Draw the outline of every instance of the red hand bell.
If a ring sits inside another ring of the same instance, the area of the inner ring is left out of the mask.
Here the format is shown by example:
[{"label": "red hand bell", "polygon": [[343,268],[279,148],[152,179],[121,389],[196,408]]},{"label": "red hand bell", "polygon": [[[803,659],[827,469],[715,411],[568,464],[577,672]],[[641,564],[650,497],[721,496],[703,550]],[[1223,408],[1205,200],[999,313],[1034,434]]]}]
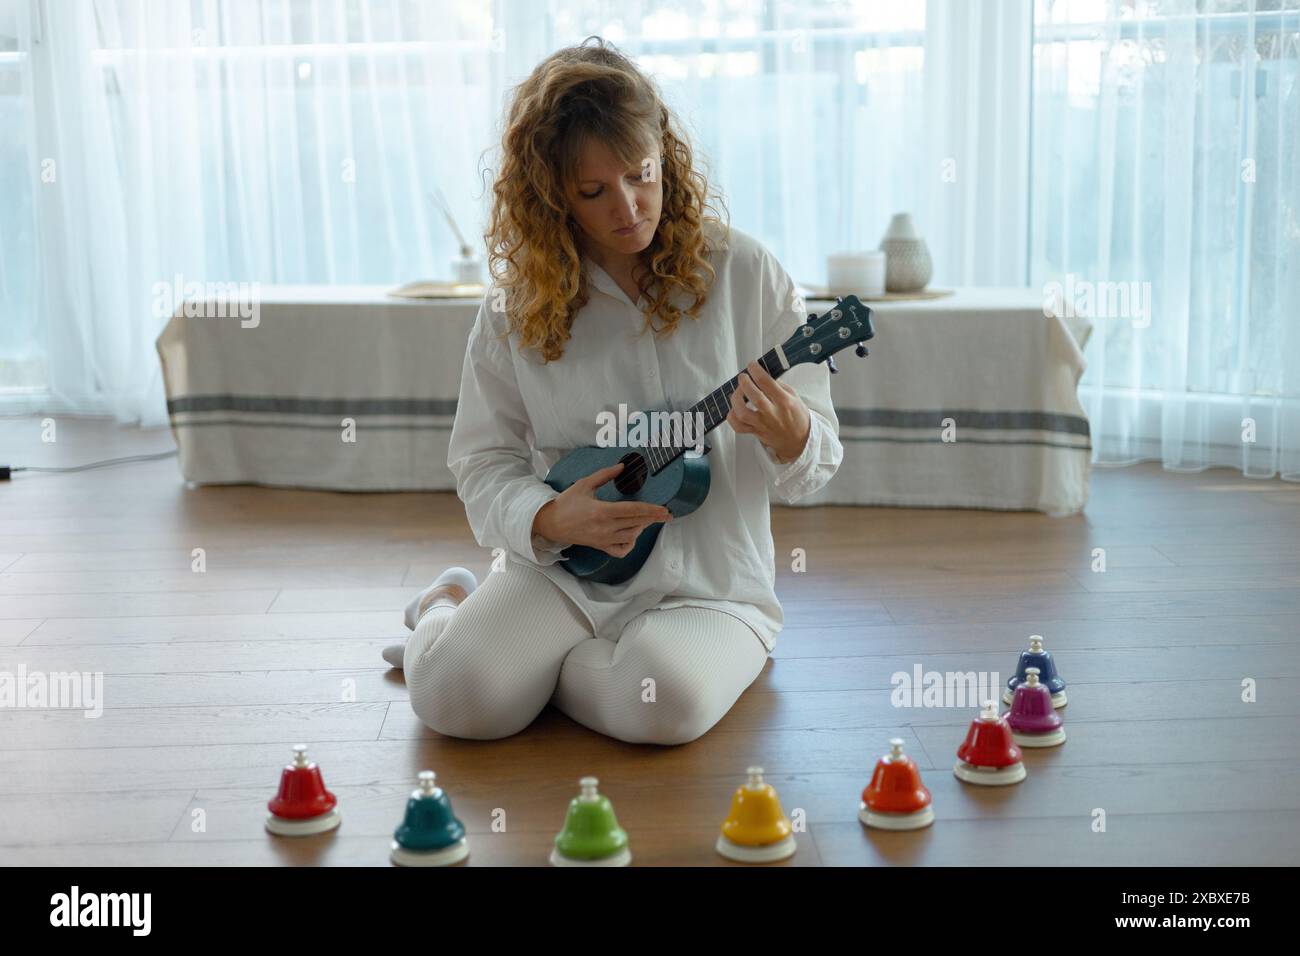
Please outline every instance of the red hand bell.
[{"label": "red hand bell", "polygon": [[319,766],[306,758],[306,746],[300,744],[293,747],[294,761],[283,769],[277,795],[267,803],[269,813],[264,824],[269,832],[286,836],[303,836],[321,833],[336,828],[341,822],[335,795],[325,789]]},{"label": "red hand bell", "polygon": [[891,752],[879,759],[870,782],[863,792],[859,813],[860,821],[870,827],[893,830],[908,830],[922,828],[931,824],[934,819],[931,794],[921,781],[920,773],[914,761],[903,753],[903,739],[895,738],[890,740]]}]

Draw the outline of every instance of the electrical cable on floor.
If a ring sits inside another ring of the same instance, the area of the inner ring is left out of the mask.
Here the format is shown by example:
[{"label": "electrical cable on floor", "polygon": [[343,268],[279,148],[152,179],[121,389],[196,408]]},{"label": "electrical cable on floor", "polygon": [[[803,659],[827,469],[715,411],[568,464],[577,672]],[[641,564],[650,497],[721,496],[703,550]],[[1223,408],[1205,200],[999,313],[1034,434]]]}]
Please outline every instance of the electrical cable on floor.
[{"label": "electrical cable on floor", "polygon": [[115,464],[162,459],[177,455],[178,449],[155,454],[137,455],[98,461],[76,466],[56,467],[34,466],[0,466],[0,480],[8,480],[12,472],[26,471],[56,473],[66,473],[83,471]]}]

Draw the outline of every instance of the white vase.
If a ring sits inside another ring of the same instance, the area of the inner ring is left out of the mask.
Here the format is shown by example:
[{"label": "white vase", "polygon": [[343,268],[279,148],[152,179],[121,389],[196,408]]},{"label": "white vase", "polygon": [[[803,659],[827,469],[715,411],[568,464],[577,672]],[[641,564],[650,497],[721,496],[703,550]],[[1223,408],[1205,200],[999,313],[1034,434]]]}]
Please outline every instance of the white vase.
[{"label": "white vase", "polygon": [[885,284],[887,292],[914,292],[924,288],[932,276],[932,262],[926,243],[917,233],[910,214],[900,213],[894,215],[879,247],[886,253],[886,271]]}]

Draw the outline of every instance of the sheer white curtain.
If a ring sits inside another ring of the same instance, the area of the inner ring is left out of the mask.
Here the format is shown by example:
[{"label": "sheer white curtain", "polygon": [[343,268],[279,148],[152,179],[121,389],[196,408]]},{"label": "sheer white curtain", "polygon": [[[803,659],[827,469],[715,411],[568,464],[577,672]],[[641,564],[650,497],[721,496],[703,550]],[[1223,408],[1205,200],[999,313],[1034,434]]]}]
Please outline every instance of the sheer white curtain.
[{"label": "sheer white curtain", "polygon": [[528,5],[505,37],[522,31],[534,43],[513,65],[530,68],[545,53],[594,33],[613,41],[651,72],[688,129],[725,196],[734,223],[760,236],[800,282],[825,282],[825,256],[838,250],[876,249],[893,213],[911,212],[936,261],[933,285],[1026,283],[1030,0],[936,0],[902,3],[892,0],[806,0],[796,3],[747,0],[558,0]]},{"label": "sheer white curtain", "polygon": [[1300,0],[1037,0],[1035,15],[1031,275],[1066,303],[1095,317],[1081,393],[1092,424],[1095,458],[1104,465],[1156,459],[1173,471],[1232,465],[1252,477],[1300,479],[1300,157]]},{"label": "sheer white curtain", "polygon": [[[162,382],[153,343],[171,308],[171,292],[192,283],[385,283],[446,274],[457,243],[428,194],[439,185],[471,240],[481,225],[475,160],[491,136],[491,10],[467,3],[319,0],[148,2],[141,0],[2,0],[13,6],[14,47],[23,55],[20,107],[28,146],[20,187],[30,196],[40,242],[38,294],[12,295],[12,308],[32,310],[42,320],[26,336],[46,348],[48,394],[8,401],[8,410],[110,411],[121,420],[151,425],[167,421]],[[13,337],[0,347],[21,353]]]},{"label": "sheer white curtain", "polygon": [[[468,236],[480,245],[487,198],[482,174],[491,167],[504,94],[546,54],[594,33],[609,38],[654,74],[691,133],[738,226],[761,236],[801,281],[820,283],[828,252],[876,247],[893,212],[911,211],[935,258],[934,285],[1024,283],[1029,0],[947,0],[902,4],[886,0],[640,0],[432,0],[192,0],[188,2],[0,0],[11,7],[26,152],[21,185],[40,239],[38,295],[11,282],[11,301],[27,323],[0,341],[0,359],[45,344],[47,397],[32,393],[30,408],[110,411],[123,421],[165,422],[165,405],[153,343],[171,304],[157,289],[191,282],[390,283],[448,274],[456,243],[427,196],[439,185]],[[42,181],[45,159],[58,173]]]},{"label": "sheer white curtain", "polygon": [[1027,276],[1026,241],[1029,211],[1029,166],[1030,66],[1032,11],[1031,0],[969,0],[929,2],[925,62],[926,99],[924,104],[926,156],[923,167],[938,174],[920,200],[930,226],[927,242],[936,261],[935,286],[967,285],[1024,286]]}]

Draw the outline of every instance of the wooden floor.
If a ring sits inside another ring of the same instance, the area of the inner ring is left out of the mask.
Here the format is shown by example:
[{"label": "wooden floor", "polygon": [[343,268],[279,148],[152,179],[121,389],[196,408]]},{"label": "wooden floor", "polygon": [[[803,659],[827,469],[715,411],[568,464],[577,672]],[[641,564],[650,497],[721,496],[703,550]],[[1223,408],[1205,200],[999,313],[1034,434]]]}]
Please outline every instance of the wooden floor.
[{"label": "wooden floor", "polygon": [[[1243,479],[1227,469],[1182,476],[1151,466],[1095,471],[1087,514],[1061,520],[1028,513],[849,508],[773,509],[777,555],[805,548],[808,573],[777,572],[788,624],[764,673],[718,726],[695,743],[673,748],[627,745],[596,735],[548,708],[526,732],[499,742],[469,742],[436,736],[412,715],[401,676],[381,663],[380,648],[405,634],[400,610],[413,591],[451,562],[487,573],[454,494],[358,495],[235,487],[186,488],[173,458],[66,475],[22,473],[0,488],[0,670],[103,672],[106,707],[99,720],[69,710],[0,709],[0,864],[386,864],[388,841],[419,769],[434,768],[471,834],[471,865],[542,864],[580,775],[596,774],[629,833],[635,863],[725,865],[712,843],[747,764],[763,764],[788,813],[801,808],[808,824],[791,865],[994,864],[1017,859],[1079,864],[1300,864],[1300,486]],[[1027,752],[1028,780],[1008,789],[959,784],[950,770],[973,709],[892,707],[891,675],[899,671],[995,671],[1006,677],[1030,634],[1043,634],[1069,684],[1068,743],[1051,751]],[[69,464],[172,447],[170,433],[120,429],[103,421],[60,420],[57,443],[42,444],[37,419],[0,419],[0,463]],[[902,736],[934,795],[935,825],[907,834],[867,832],[856,821],[859,794],[890,737]],[[261,821],[292,743],[307,742],[339,800],[345,823],[335,834],[296,841],[267,836]],[[191,571],[193,548],[206,550],[206,573]],[[1106,572],[1090,570],[1095,548],[1105,548]],[[1245,679],[1257,682],[1257,702],[1241,701]],[[492,832],[493,810],[505,810],[506,833]],[[1105,810],[1105,833],[1094,832],[1095,810]]]}]

